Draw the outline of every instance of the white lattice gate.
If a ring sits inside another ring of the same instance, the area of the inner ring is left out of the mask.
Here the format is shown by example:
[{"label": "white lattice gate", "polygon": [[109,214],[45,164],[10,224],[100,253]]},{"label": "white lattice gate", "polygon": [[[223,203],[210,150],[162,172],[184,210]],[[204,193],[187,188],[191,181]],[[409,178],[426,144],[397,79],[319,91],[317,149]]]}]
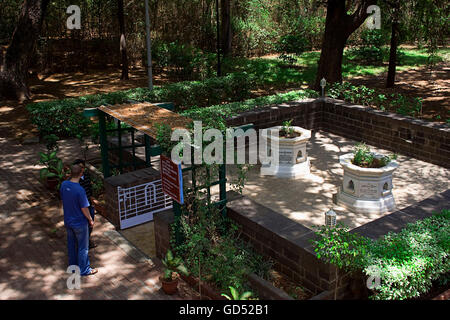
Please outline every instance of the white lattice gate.
[{"label": "white lattice gate", "polygon": [[161,180],[156,180],[151,182],[128,188],[124,188],[118,187],[118,201],[120,221],[120,228],[125,229],[140,224],[153,220],[153,214],[155,213],[172,207],[172,200],[162,192]]}]

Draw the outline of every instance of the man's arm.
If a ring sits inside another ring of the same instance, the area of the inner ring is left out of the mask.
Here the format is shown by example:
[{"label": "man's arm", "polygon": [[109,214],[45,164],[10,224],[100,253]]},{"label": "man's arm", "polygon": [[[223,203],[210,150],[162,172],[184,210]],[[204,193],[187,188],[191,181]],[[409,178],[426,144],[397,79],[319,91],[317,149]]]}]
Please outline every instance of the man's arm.
[{"label": "man's arm", "polygon": [[91,217],[88,207],[86,207],[81,209],[84,215],[87,219],[89,223],[90,226],[92,227],[94,224],[94,222]]}]

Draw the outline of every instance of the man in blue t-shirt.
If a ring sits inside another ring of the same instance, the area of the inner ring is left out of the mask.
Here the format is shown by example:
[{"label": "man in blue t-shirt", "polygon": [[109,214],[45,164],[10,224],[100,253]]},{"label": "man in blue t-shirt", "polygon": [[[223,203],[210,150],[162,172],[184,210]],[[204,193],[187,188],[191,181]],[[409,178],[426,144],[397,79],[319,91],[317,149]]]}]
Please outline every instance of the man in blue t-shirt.
[{"label": "man in blue t-shirt", "polygon": [[74,265],[79,266],[81,275],[91,275],[98,272],[96,268],[91,268],[88,255],[89,247],[89,226],[93,227],[94,223],[89,212],[89,203],[84,190],[79,183],[83,171],[80,165],[73,165],[71,169],[71,179],[65,181],[61,184],[60,191],[61,199],[63,204],[64,216],[64,222],[67,233],[67,244],[68,250],[69,266]]}]

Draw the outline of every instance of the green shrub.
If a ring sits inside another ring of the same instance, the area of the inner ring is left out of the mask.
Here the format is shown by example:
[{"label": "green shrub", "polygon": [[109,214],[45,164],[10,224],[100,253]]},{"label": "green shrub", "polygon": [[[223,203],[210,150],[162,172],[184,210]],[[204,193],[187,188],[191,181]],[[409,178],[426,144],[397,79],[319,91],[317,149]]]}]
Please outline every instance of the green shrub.
[{"label": "green shrub", "polygon": [[215,105],[205,108],[193,108],[180,113],[192,119],[202,121],[205,125],[221,129],[225,129],[226,125],[224,121],[228,118],[243,112],[270,105],[288,102],[310,97],[317,97],[317,92],[310,90],[299,90],[275,95],[265,96],[227,104]]},{"label": "green shrub", "polygon": [[[152,45],[152,57],[156,68],[168,68],[169,73],[189,79],[204,79],[214,76],[216,69],[216,54],[212,53],[206,53],[199,49],[187,44],[183,44],[177,41],[168,43],[161,41],[155,41]],[[146,53],[143,54],[146,58]]]},{"label": "green shrub", "polygon": [[307,39],[301,35],[299,34],[289,34],[281,37],[278,41],[275,46],[277,52],[281,53],[301,55],[305,50],[306,48],[310,46]]},{"label": "green shrub", "polygon": [[[250,289],[247,278],[248,274],[255,273],[259,275],[266,276],[270,267],[268,263],[263,261],[262,257],[254,253],[251,248],[247,245],[239,238],[238,227],[232,223],[229,219],[224,218],[215,207],[208,207],[204,202],[198,201],[195,212],[181,216],[181,228],[184,241],[175,248],[176,254],[183,258],[186,266],[191,274],[215,285],[219,290],[224,291],[230,286],[242,291]],[[175,244],[175,239],[172,237],[172,243]]]},{"label": "green shrub", "polygon": [[246,99],[250,94],[250,89],[253,85],[252,79],[244,71],[217,78],[212,78],[202,81],[179,82],[161,87],[155,87],[152,91],[146,88],[140,88],[103,94],[83,96],[83,97],[29,104],[27,108],[31,115],[31,120],[38,128],[42,135],[55,134],[60,137],[75,137],[80,134],[89,135],[90,121],[83,117],[82,113],[85,108],[98,107],[105,104],[117,104],[124,103],[130,100],[157,102],[169,101],[174,102],[177,110],[184,110],[195,107],[204,107],[221,103]]},{"label": "green shrub", "polygon": [[375,156],[375,155],[365,143],[359,143],[355,145],[353,152],[354,156],[352,160],[352,163],[358,166],[365,168],[378,168],[383,167],[390,163],[391,161],[396,159],[398,155],[393,154],[386,156],[380,158]]},{"label": "green shrub", "polygon": [[296,58],[291,55],[283,53],[284,54],[282,54],[277,58],[280,60],[284,62],[285,63],[290,64],[294,64],[297,60]]},{"label": "green shrub", "polygon": [[335,83],[330,87],[328,95],[332,98],[344,100],[351,103],[364,105],[365,106],[373,106],[383,111],[387,110],[393,112],[409,116],[416,117],[422,113],[422,100],[419,98],[410,98],[404,95],[398,93],[386,94],[381,93],[374,89],[369,88],[362,85],[360,86],[354,86],[347,82]]},{"label": "green shrub", "polygon": [[371,299],[380,300],[399,300],[415,298],[428,292],[436,280],[441,284],[446,284],[450,279],[450,210],[443,210],[442,212],[425,219],[409,224],[399,233],[390,233],[377,240],[372,240],[359,235],[349,233],[347,228],[340,226],[333,229],[326,227],[318,228],[316,233],[318,238],[313,241],[318,258],[334,264],[347,271],[361,271],[368,277],[378,277],[381,281],[379,286],[372,288]]},{"label": "green shrub", "polygon": [[373,29],[365,29],[361,34],[361,43],[358,47],[350,49],[347,54],[350,60],[353,60],[363,64],[368,65],[379,64],[383,62],[384,53],[383,46],[386,43],[381,30]]}]

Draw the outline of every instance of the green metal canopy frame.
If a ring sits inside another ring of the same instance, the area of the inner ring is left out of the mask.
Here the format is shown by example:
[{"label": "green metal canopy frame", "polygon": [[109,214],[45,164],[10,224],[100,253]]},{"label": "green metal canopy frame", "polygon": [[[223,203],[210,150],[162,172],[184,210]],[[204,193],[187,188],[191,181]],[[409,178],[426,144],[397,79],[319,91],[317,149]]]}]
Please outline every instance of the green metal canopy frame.
[{"label": "green metal canopy frame", "polygon": [[[138,131],[133,124],[125,121],[121,121],[113,116],[97,108],[84,109],[83,115],[88,118],[97,117],[99,122],[99,133],[103,172],[104,178],[109,178],[112,174],[112,169],[118,169],[121,174],[124,168],[131,166],[137,171],[136,148],[145,147],[145,162],[147,167],[151,167],[151,157],[161,155],[162,149],[157,145],[151,145],[151,140],[149,135],[144,132],[144,143],[138,144],[135,143],[135,132]],[[192,165],[182,169],[182,173],[191,172],[192,176],[192,187],[189,191],[197,191],[206,189],[207,203],[218,208],[222,215],[226,217],[226,205],[227,201],[226,192],[226,164],[219,165],[218,180],[211,182],[211,175],[210,168],[206,168],[206,176],[207,180],[205,184],[199,184],[196,180],[196,171],[202,166],[196,165]],[[181,243],[180,219],[182,212],[182,206],[173,200],[173,207],[175,219],[175,233],[177,243]],[[115,133],[118,135],[118,147],[109,147],[107,137],[108,133]],[[120,162],[116,165],[111,164],[109,160],[109,151],[117,150]],[[211,199],[211,187],[219,184],[219,200],[214,203]],[[131,149],[133,159],[131,163],[124,163],[122,157],[123,151]],[[107,117],[113,117],[118,121],[117,128],[111,129],[107,129]],[[122,145],[122,136],[124,132],[131,132],[131,145]],[[153,105],[172,111],[175,109],[173,103],[154,103]],[[122,122],[127,124],[130,127],[122,128]]]}]

